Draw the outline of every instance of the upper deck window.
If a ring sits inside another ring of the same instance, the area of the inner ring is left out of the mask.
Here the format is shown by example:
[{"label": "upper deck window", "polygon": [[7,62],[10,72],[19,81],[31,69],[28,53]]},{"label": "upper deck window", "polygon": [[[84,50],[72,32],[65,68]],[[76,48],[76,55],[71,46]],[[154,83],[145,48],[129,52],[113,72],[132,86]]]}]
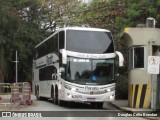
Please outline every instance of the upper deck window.
[{"label": "upper deck window", "polygon": [[110,32],[93,31],[89,31],[75,30],[67,30],[66,39],[66,49],[71,51],[85,53],[93,53],[97,54],[106,53],[113,53],[114,51],[114,49],[112,37]]},{"label": "upper deck window", "polygon": [[65,46],[65,36],[64,31],[60,31],[60,32],[49,38],[47,39],[49,40],[47,40],[36,48],[35,50],[35,54],[34,58],[37,59],[46,55],[50,53],[58,53],[59,51],[59,49],[63,49]]}]

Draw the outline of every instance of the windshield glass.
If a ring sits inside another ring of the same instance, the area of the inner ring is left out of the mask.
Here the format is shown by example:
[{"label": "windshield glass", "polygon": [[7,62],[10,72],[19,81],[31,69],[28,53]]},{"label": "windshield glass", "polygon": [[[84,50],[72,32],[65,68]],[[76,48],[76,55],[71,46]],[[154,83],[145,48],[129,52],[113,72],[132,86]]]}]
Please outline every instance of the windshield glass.
[{"label": "windshield glass", "polygon": [[72,51],[84,53],[93,53],[97,54],[98,52],[98,54],[105,53],[112,53],[114,52],[114,48],[113,43],[112,36],[110,32],[106,32],[92,31],[73,30],[67,30],[66,39],[66,48],[67,50]]},{"label": "windshield glass", "polygon": [[100,60],[92,59],[86,59],[80,58],[68,57],[66,71],[66,80],[68,81],[77,83],[82,84],[106,84],[114,82],[114,59]]}]

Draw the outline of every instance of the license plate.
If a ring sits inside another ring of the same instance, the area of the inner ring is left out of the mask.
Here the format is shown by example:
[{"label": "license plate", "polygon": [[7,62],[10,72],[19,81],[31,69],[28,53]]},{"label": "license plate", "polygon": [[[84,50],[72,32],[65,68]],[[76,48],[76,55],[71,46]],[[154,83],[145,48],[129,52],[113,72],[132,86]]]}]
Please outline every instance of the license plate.
[{"label": "license plate", "polygon": [[96,101],[96,98],[87,98],[87,101]]}]

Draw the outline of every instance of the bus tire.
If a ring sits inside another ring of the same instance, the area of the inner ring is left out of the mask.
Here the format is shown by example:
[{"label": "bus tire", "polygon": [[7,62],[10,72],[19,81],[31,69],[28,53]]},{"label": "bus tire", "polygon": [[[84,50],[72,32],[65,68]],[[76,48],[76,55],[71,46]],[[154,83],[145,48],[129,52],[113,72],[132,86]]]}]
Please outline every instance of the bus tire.
[{"label": "bus tire", "polygon": [[56,86],[55,93],[54,102],[57,106],[58,102],[58,88]]},{"label": "bus tire", "polygon": [[37,86],[36,89],[36,96],[37,100],[40,100],[41,98],[39,95],[39,86]]},{"label": "bus tire", "polygon": [[37,86],[35,84],[35,97],[37,94]]},{"label": "bus tire", "polygon": [[54,98],[55,100],[54,95],[54,87],[52,85],[51,90],[51,95],[52,101],[54,104]]}]

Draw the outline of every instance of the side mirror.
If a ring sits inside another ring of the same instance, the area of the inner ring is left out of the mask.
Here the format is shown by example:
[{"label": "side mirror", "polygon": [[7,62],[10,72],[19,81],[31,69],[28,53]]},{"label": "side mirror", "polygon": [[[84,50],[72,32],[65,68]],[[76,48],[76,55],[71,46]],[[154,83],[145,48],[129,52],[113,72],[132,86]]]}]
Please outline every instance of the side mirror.
[{"label": "side mirror", "polygon": [[63,64],[67,64],[67,53],[65,49],[61,49],[62,55],[62,62]]},{"label": "side mirror", "polygon": [[119,60],[119,66],[122,67],[124,66],[124,58],[121,52],[117,51],[116,52],[117,56],[118,54]]}]

